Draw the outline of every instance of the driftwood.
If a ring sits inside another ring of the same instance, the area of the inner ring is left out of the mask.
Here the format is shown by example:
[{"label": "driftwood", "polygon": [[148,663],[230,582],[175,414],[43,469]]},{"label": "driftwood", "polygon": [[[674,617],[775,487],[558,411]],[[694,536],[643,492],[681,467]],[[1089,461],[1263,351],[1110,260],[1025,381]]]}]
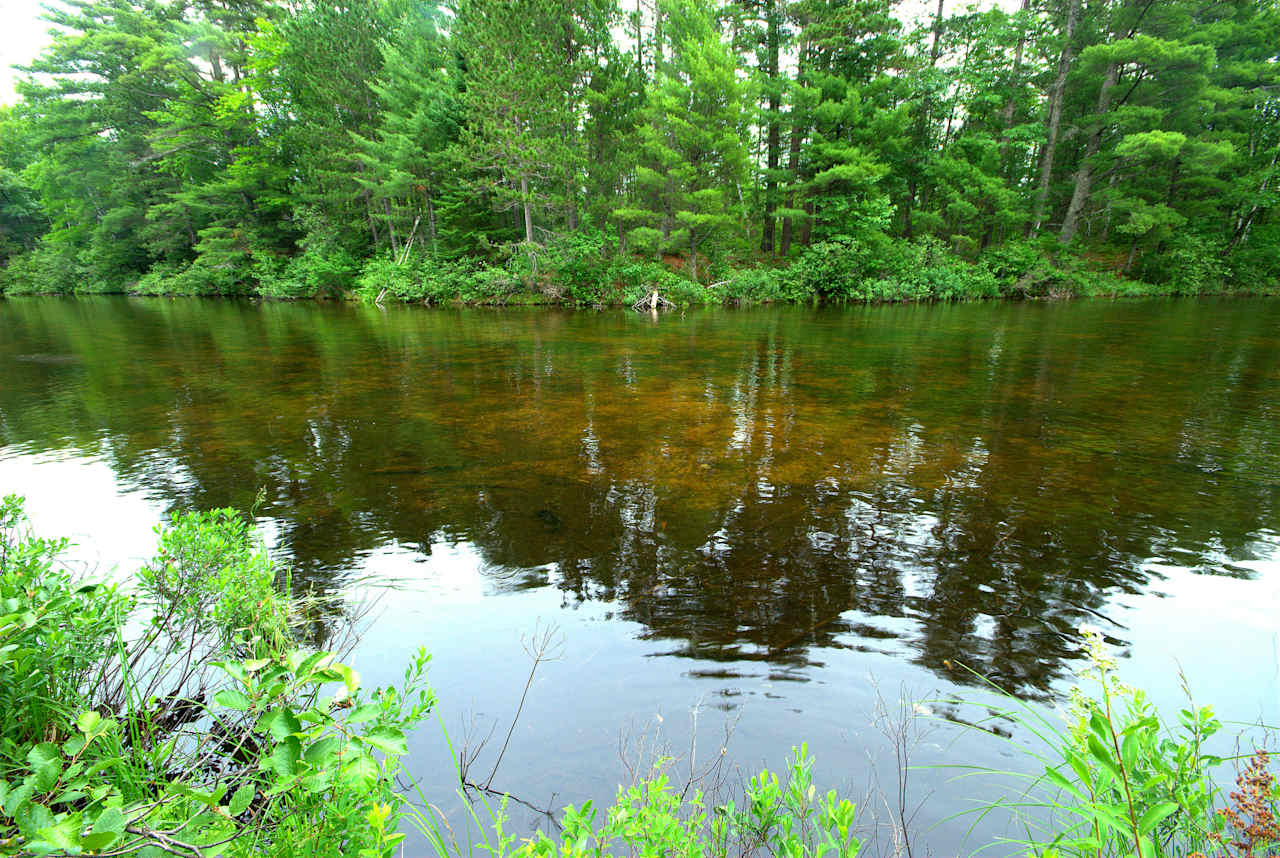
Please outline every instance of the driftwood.
[{"label": "driftwood", "polygon": [[655,288],[653,291],[636,301],[633,305],[633,309],[641,312],[646,311],[655,312],[662,308],[671,309],[675,309],[676,305],[672,302],[662,297]]}]

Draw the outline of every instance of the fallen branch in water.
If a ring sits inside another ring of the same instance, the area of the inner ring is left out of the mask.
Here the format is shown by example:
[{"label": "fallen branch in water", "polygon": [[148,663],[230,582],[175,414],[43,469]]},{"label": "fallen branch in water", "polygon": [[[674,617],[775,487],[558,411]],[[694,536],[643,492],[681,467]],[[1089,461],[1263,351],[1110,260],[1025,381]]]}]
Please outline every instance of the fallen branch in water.
[{"label": "fallen branch in water", "polygon": [[661,308],[676,309],[676,304],[661,296],[656,289],[647,295],[636,301],[633,305],[633,309],[639,311],[643,311],[647,310],[655,312]]}]

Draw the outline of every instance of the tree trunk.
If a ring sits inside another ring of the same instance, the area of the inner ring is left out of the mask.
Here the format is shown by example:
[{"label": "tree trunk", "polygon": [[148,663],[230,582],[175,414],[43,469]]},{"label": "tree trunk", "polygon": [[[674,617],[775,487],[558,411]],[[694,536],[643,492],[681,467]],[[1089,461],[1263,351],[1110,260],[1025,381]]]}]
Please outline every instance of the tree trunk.
[{"label": "tree trunk", "polygon": [[[1232,238],[1226,249],[1226,253],[1231,252],[1246,239],[1255,217],[1262,206],[1255,203],[1245,215],[1238,217]],[[1264,194],[1273,175],[1272,171],[1280,158],[1280,146],[1278,146],[1276,152],[1271,159],[1270,168],[1266,173],[1259,189],[1259,195]]]},{"label": "tree trunk", "polygon": [[388,200],[384,198],[383,203],[384,214],[387,220],[387,224],[393,256],[398,258],[399,254],[399,248],[394,223],[390,209],[390,205]]},{"label": "tree trunk", "polygon": [[771,0],[767,10],[766,71],[769,81],[767,133],[765,200],[761,247],[762,252],[770,254],[775,253],[775,214],[778,188],[777,173],[780,161],[779,84],[779,20],[781,13],[778,7],[780,0]]},{"label": "tree trunk", "polygon": [[690,260],[691,276],[695,284],[698,280],[697,271],[697,247],[696,230],[690,228],[690,251],[691,249]]},{"label": "tree trunk", "polygon": [[944,4],[945,0],[938,0],[938,4],[934,21],[932,35],[931,58],[931,66],[936,66],[941,53],[941,45],[940,41],[943,27],[942,25],[944,10]]},{"label": "tree trunk", "polygon": [[637,66],[640,71],[642,78],[644,70],[644,58],[643,33],[641,24],[642,20],[642,11],[641,0],[636,0],[635,23],[635,34],[637,58]]},{"label": "tree trunk", "polygon": [[1103,133],[1106,127],[1106,114],[1109,112],[1112,92],[1118,81],[1119,64],[1113,61],[1108,65],[1099,93],[1096,112],[1100,118],[1089,137],[1076,175],[1074,191],[1064,219],[1059,239],[1062,244],[1069,244],[1077,233],[1081,216],[1089,200],[1095,173],[1092,161],[1099,151]]},{"label": "tree trunk", "polygon": [[[1018,84],[1018,79],[1025,49],[1026,35],[1025,29],[1020,28],[1018,40],[1016,44],[1011,74],[1009,92],[1006,102],[1001,115],[1002,125],[1001,154],[1002,162],[1006,167],[1006,177],[1013,173],[1009,152],[1010,144],[1008,132],[1013,126],[1016,106],[1015,101],[1015,94]],[[1030,9],[1030,0],[1022,0],[1020,12],[1025,13]]]},{"label": "tree trunk", "polygon": [[[807,120],[802,110],[799,91],[805,87],[804,77],[807,51],[807,46],[801,42],[797,64],[797,89],[791,112],[792,125],[790,136],[788,156],[788,167],[789,181],[794,185],[798,178],[799,158],[804,138],[807,132]],[[780,254],[784,257],[788,256],[792,242],[793,232],[793,220],[789,215],[782,218]],[[795,208],[796,194],[794,187],[787,193],[787,208]],[[801,32],[806,23],[801,20]]]},{"label": "tree trunk", "polygon": [[438,253],[438,235],[437,231],[436,214],[430,194],[424,193],[427,208],[429,237],[431,242],[433,255]]},{"label": "tree trunk", "polygon": [[1061,116],[1067,78],[1073,61],[1073,40],[1079,14],[1080,0],[1069,0],[1069,5],[1064,44],[1059,60],[1057,75],[1049,93],[1045,147],[1041,150],[1039,184],[1035,201],[1029,234],[1041,231],[1051,179],[1056,148],[1058,142]]},{"label": "tree trunk", "polygon": [[523,219],[525,235],[525,243],[533,244],[533,226],[531,202],[529,196],[529,184],[527,176],[521,176],[521,198],[523,210]]}]

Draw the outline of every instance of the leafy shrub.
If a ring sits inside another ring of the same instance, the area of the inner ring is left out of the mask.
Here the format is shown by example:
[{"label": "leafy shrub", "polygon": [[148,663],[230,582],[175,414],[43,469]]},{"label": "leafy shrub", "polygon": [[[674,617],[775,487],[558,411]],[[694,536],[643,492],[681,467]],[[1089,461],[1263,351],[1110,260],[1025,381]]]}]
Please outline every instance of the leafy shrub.
[{"label": "leafy shrub", "polygon": [[225,296],[247,294],[253,277],[248,267],[241,267],[228,264],[209,264],[206,260],[199,259],[190,263],[159,262],[140,277],[129,290],[135,294],[152,295],[208,296],[215,295]]},{"label": "leafy shrub", "polygon": [[1167,239],[1160,251],[1143,254],[1138,270],[1142,279],[1165,286],[1172,294],[1189,295],[1220,291],[1228,278],[1229,270],[1223,259],[1224,242],[1187,230],[1179,230]]},{"label": "leafy shrub", "polygon": [[0,271],[0,293],[12,296],[39,294],[68,294],[92,282],[88,269],[81,261],[74,248],[60,244],[42,242],[28,253],[12,257],[5,268]]},{"label": "leafy shrub", "polygon": [[1266,294],[1280,294],[1280,222],[1255,223],[1249,232],[1248,240],[1233,250],[1225,261],[1229,270],[1230,284],[1233,288],[1247,293]]},{"label": "leafy shrub", "polygon": [[807,248],[792,265],[789,274],[800,294],[815,295],[827,298],[852,298],[870,272],[872,251],[868,244],[856,241],[849,236],[838,236],[826,241],[817,243]]},{"label": "leafy shrub", "polygon": [[1053,238],[1039,241],[1011,241],[986,251],[980,260],[991,274],[999,294],[1011,297],[1039,297],[1060,298],[1151,294],[1156,291],[1149,284],[1120,277],[1110,271],[1091,268],[1081,259],[1064,251]]},{"label": "leafy shrub", "polygon": [[724,300],[744,304],[754,304],[793,300],[802,300],[805,296],[793,288],[794,280],[785,270],[762,267],[732,271],[724,285],[722,295]]},{"label": "leafy shrub", "polygon": [[366,262],[357,280],[357,294],[366,301],[373,301],[384,295],[396,300],[411,302],[439,303],[474,300],[479,293],[477,273],[465,262],[453,261],[427,255],[412,256],[402,264],[387,256],[376,257]]},{"label": "leafy shrub", "polygon": [[398,757],[407,752],[405,729],[425,717],[435,701],[423,683],[427,657],[421,651],[399,687],[362,692],[358,675],[329,653],[295,650],[287,624],[287,599],[272,587],[276,569],[244,521],[226,510],[182,516],[160,534],[159,554],[142,571],[139,597],[126,600],[110,587],[79,582],[55,562],[64,543],[36,539],[26,530],[20,500],[8,497],[0,505],[0,698],[8,711],[22,714],[0,723],[0,842],[6,855],[68,855],[107,850],[113,854],[252,855],[388,856],[394,850],[403,803],[392,779]]},{"label": "leafy shrub", "polygon": [[679,304],[675,296],[682,295],[687,299],[690,295],[701,296],[706,292],[693,292],[690,287],[696,286],[663,265],[655,261],[621,258],[615,260],[608,270],[607,276],[623,303],[629,306],[655,290],[668,299]]},{"label": "leafy shrub", "polygon": [[0,718],[0,765],[10,766],[21,763],[29,745],[44,737],[46,725],[75,715],[86,702],[83,692],[102,655],[102,643],[110,638],[126,602],[114,587],[78,582],[55,562],[67,541],[35,538],[26,523],[21,499],[10,495],[0,501],[0,672],[0,711],[23,714],[21,718]]},{"label": "leafy shrub", "polygon": [[[1242,792],[1224,803],[1218,781],[1225,760],[1209,751],[1210,740],[1222,727],[1210,708],[1189,704],[1172,724],[1164,720],[1142,691],[1119,682],[1099,632],[1085,631],[1089,667],[1083,672],[1096,691],[1074,690],[1066,728],[1008,696],[1007,705],[991,708],[993,716],[1011,718],[1048,743],[1045,753],[1034,752],[1044,764],[1044,773],[1013,803],[1021,815],[1033,810],[1047,814],[1048,822],[1026,818],[1027,839],[1016,841],[1031,854],[1061,858],[1066,856],[1167,858],[1220,853],[1234,844],[1242,855],[1272,855],[1280,845],[1280,829],[1272,827],[1266,835],[1246,843],[1238,840],[1243,815],[1273,819],[1280,808],[1280,790],[1255,770],[1269,758],[1264,753],[1241,778]],[[1257,786],[1265,780],[1266,788],[1259,793]]]},{"label": "leafy shrub", "polygon": [[682,791],[678,793],[660,767],[652,777],[618,791],[617,799],[599,823],[591,803],[565,809],[562,829],[555,839],[542,833],[513,850],[499,829],[499,845],[494,851],[500,857],[513,854],[519,858],[609,858],[615,855],[664,856],[671,858],[723,858],[730,855],[765,855],[780,858],[855,858],[862,844],[853,833],[856,809],[852,802],[839,798],[833,790],[819,797],[812,781],[812,760],[803,744],[795,753],[784,780],[765,769],[746,783],[741,808],[731,801],[709,812],[699,791],[686,799]]},{"label": "leafy shrub", "polygon": [[601,230],[587,230],[559,236],[548,243],[539,261],[540,270],[544,271],[551,284],[567,302],[580,305],[598,305],[617,299],[609,274],[608,260],[613,247]]},{"label": "leafy shrub", "polygon": [[282,266],[271,269],[258,268],[259,275],[258,290],[262,295],[279,298],[303,298],[340,296],[352,287],[361,268],[360,263],[352,254],[340,247],[330,247],[320,248],[308,247],[300,254],[290,259]]},{"label": "leafy shrub", "polygon": [[259,656],[288,646],[288,589],[281,593],[276,586],[276,567],[270,556],[253,541],[247,520],[232,509],[220,509],[181,515],[168,527],[158,528],[159,555],[139,570],[139,582],[154,604],[173,611],[175,617],[192,624],[197,632],[218,634],[221,646],[228,652]]},{"label": "leafy shrub", "polygon": [[895,241],[881,234],[874,234],[862,241],[842,235],[808,248],[788,271],[794,283],[792,294],[800,296],[813,294],[830,300],[847,301],[881,301],[957,300],[992,297],[999,293],[999,284],[988,268],[962,260],[935,239],[923,239],[918,242]]}]

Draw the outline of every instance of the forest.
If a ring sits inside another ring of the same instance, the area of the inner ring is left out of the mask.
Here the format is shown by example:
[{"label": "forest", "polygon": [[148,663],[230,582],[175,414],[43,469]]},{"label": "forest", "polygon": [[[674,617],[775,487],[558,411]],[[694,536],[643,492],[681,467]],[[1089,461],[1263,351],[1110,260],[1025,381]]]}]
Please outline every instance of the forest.
[{"label": "forest", "polygon": [[87,292],[365,298],[432,302],[618,304],[656,290],[676,304],[800,300],[899,300],[1275,291],[1280,267],[1280,5],[1273,0],[1022,0],[1020,8],[968,8],[946,0],[915,9],[886,0],[615,0],[300,0],[62,0],[48,7],[52,44],[25,69],[16,104],[0,109],[0,294]]}]

